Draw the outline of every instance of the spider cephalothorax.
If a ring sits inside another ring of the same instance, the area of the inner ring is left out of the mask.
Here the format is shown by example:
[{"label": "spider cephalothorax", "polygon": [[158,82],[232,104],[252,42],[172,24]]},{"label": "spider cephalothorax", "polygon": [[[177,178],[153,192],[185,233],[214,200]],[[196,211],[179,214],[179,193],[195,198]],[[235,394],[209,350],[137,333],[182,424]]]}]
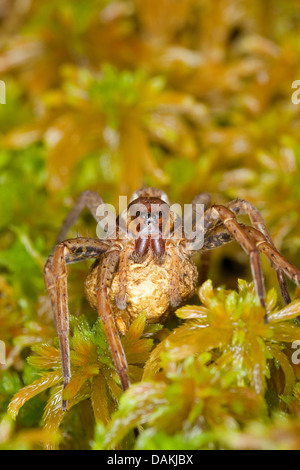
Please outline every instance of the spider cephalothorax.
[{"label": "spider cephalothorax", "polygon": [[[181,217],[171,208],[166,193],[155,188],[145,188],[133,193],[127,209],[116,218],[116,230],[112,232],[108,231],[104,238],[80,238],[64,240],[69,229],[85,207],[89,208],[98,223],[103,219],[97,210],[105,205],[98,193],[88,191],[82,194],[63,224],[54,253],[49,257],[45,267],[45,281],[51,301],[60,343],[64,386],[68,383],[71,375],[70,368],[68,335],[69,327],[67,291],[67,264],[91,258],[96,259],[85,283],[85,292],[90,303],[96,309],[103,323],[114,362],[124,391],[130,385],[126,359],[120,339],[119,334],[125,334],[130,324],[143,310],[149,322],[163,322],[174,309],[194,294],[197,285],[198,273],[192,259],[192,254],[196,251],[200,251],[204,258],[207,251],[234,240],[238,242],[249,256],[252,273],[256,289],[261,305],[265,306],[264,282],[260,262],[260,251],[268,256],[272,265],[277,272],[280,287],[284,303],[290,302],[285,275],[291,278],[296,284],[300,286],[300,272],[283,258],[275,248],[263,219],[258,210],[249,202],[239,199],[233,201],[224,206],[211,204],[207,193],[200,194],[193,202],[190,220],[192,229],[189,233],[184,230]],[[245,225],[238,222],[236,215],[248,214],[251,225]],[[193,243],[197,229],[202,235],[202,244]],[[202,204],[203,210],[201,217],[196,217],[198,204]],[[63,400],[62,406],[65,410],[67,405]]]},{"label": "spider cephalothorax", "polygon": [[[147,320],[151,322],[163,321],[167,317],[171,310],[193,294],[197,285],[198,273],[194,263],[185,252],[183,246],[175,235],[174,228],[174,215],[170,210],[168,203],[157,197],[149,196],[139,196],[130,203],[127,210],[118,218],[118,235],[110,250],[118,252],[118,261],[112,276],[108,295],[114,318],[120,332],[125,333],[128,327],[141,311],[145,311]],[[97,290],[98,286],[97,273],[100,263],[105,261],[104,255],[93,267],[86,281],[85,288],[87,297],[93,307],[97,308]],[[128,233],[123,236],[126,228]]]}]

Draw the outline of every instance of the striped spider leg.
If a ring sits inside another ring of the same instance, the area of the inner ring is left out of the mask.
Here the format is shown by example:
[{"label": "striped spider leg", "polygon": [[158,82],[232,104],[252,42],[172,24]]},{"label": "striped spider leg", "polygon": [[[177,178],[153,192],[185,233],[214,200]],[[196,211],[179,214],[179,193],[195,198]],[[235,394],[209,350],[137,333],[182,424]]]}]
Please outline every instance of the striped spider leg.
[{"label": "striped spider leg", "polygon": [[[231,241],[236,240],[248,255],[250,259],[251,270],[257,294],[261,304],[265,308],[265,293],[264,282],[260,259],[260,253],[264,253],[269,259],[272,266],[276,270],[283,299],[285,303],[290,303],[290,298],[286,283],[285,275],[291,279],[298,285],[300,285],[300,274],[299,270],[287,261],[276,249],[265,224],[264,220],[258,210],[250,203],[241,199],[237,199],[229,203],[225,206],[221,205],[214,205],[207,209],[204,214],[204,244],[202,248],[203,252],[213,249]],[[248,214],[251,222],[254,227],[239,223],[236,216],[241,214]]]}]

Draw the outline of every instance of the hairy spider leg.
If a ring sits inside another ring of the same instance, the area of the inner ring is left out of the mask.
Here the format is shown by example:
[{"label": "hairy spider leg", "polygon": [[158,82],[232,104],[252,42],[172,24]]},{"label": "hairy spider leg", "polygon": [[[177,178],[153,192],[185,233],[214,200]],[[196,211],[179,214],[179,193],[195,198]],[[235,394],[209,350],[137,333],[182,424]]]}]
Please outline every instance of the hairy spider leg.
[{"label": "hairy spider leg", "polygon": [[121,252],[120,254],[119,267],[119,277],[120,281],[119,282],[120,286],[117,294],[115,300],[117,307],[121,310],[125,310],[127,305],[127,279],[128,261],[128,257],[133,253],[133,248],[131,244],[127,244]]},{"label": "hairy spider leg", "polygon": [[[258,209],[251,203],[245,200],[241,199],[236,199],[227,204],[226,207],[227,207],[238,215],[247,214],[253,226],[261,232],[265,237],[269,244],[276,250],[274,243],[268,230],[264,219]],[[284,270],[279,266],[274,264],[272,258],[270,258],[271,266],[276,270],[282,298],[286,305],[291,302],[291,298],[289,294],[286,280]]]},{"label": "hairy spider leg", "polygon": [[[240,244],[249,257],[252,275],[258,297],[262,306],[265,308],[265,291],[264,282],[260,259],[259,251],[256,246],[256,245],[250,238],[238,222],[234,213],[226,207],[221,205],[214,205],[205,212],[204,217],[208,222],[211,218],[220,220],[225,226],[234,239]],[[267,317],[265,317],[265,321],[267,322]]]},{"label": "hairy spider leg", "polygon": [[175,247],[170,245],[167,249],[167,255],[171,257],[172,261],[171,265],[172,269],[170,273],[170,285],[169,289],[170,301],[170,306],[174,308],[174,307],[178,307],[182,301],[181,294],[180,296],[179,289],[179,259],[178,254]]},{"label": "hairy spider leg", "polygon": [[[211,205],[211,196],[208,192],[204,192],[197,195],[194,199],[192,203],[193,215],[193,227],[197,220],[197,204],[203,204],[204,208],[204,213]],[[199,276],[199,281],[200,285],[205,282],[208,277],[209,270],[211,257],[209,251],[204,251],[201,255],[201,264]]]},{"label": "hairy spider leg", "polygon": [[[245,200],[237,199],[228,203],[226,207],[231,210],[237,215],[248,214],[250,221],[255,228],[264,235],[265,239],[271,247],[272,247],[277,251],[273,241],[267,228],[264,220],[258,209],[251,203]],[[226,229],[220,228],[221,220],[219,219],[213,219],[205,217],[205,237],[203,250],[209,250],[228,242],[232,241],[232,236]],[[281,293],[282,298],[285,304],[290,303],[291,299],[288,290],[284,270],[273,262],[273,259],[269,257],[270,262],[272,267],[276,270]]]},{"label": "hairy spider leg", "polygon": [[[253,227],[240,223],[240,226],[248,236],[256,245],[257,249],[268,257],[275,269],[280,268],[296,285],[300,285],[300,271],[283,257],[269,242],[261,232]],[[202,250],[211,250],[221,246],[234,240],[233,236],[226,227],[219,226],[209,232],[205,239],[204,245]]]},{"label": "hairy spider leg", "polygon": [[[244,228],[250,237],[254,240],[259,251],[267,256],[271,263],[271,264],[277,272],[279,268],[282,272],[282,273],[287,275],[297,286],[300,286],[300,271],[294,266],[285,259],[276,249],[273,244],[270,244],[268,240],[265,239],[261,232],[251,227],[245,225]],[[296,319],[299,324],[300,322],[300,316],[297,316]]]},{"label": "hairy spider leg", "polygon": [[87,207],[96,221],[99,223],[100,219],[97,215],[97,209],[100,205],[104,205],[104,201],[98,193],[93,191],[83,191],[79,196],[76,202],[71,210],[63,222],[61,229],[57,238],[56,243],[57,244],[64,240],[69,230],[74,224],[79,217],[82,211]]},{"label": "hairy spider leg", "polygon": [[[262,217],[257,216],[257,209],[253,212],[257,218],[255,220],[252,212],[251,222],[256,224],[257,228],[245,225],[237,222],[234,212],[224,206],[214,206],[204,213],[204,218],[206,219],[205,226],[210,228],[205,233],[203,250],[209,250],[217,247],[236,239],[250,256],[251,262],[251,252],[248,252],[246,247],[244,248],[241,242],[237,237],[241,238],[244,243],[247,238],[252,244],[252,251],[254,246],[255,250],[265,254],[270,261],[272,266],[278,273],[279,269],[282,273],[281,276],[286,275],[294,281],[299,287],[300,283],[300,271],[283,257],[276,249],[264,224]],[[253,266],[252,271],[257,293],[258,293],[257,281],[259,273],[258,267]],[[211,222],[212,216],[219,224],[220,220],[226,227],[219,226]],[[240,230],[235,233],[234,225],[239,226]],[[210,213],[216,208],[216,214]],[[233,221],[233,227],[229,226]],[[264,230],[263,234],[260,229]],[[261,295],[258,296],[261,300]],[[262,306],[265,304],[261,302]]]},{"label": "hairy spider leg", "polygon": [[[73,263],[92,258],[97,258],[108,249],[108,243],[97,239],[76,238],[65,241],[57,245],[53,254],[48,259],[45,266],[44,273],[45,284],[50,298],[56,327],[60,345],[62,369],[64,389],[70,381],[71,375],[69,345],[69,320],[68,301],[67,278],[67,264]],[[67,409],[67,402],[63,399],[62,404],[63,411]]]},{"label": "hairy spider leg", "polygon": [[106,253],[99,264],[97,275],[97,283],[98,287],[97,294],[97,306],[98,314],[102,321],[108,341],[115,366],[118,373],[123,391],[124,391],[130,386],[130,382],[128,374],[128,367],[126,357],[120,338],[112,313],[108,297],[108,292],[111,286],[114,274],[118,266],[120,255],[120,250],[113,250]]}]

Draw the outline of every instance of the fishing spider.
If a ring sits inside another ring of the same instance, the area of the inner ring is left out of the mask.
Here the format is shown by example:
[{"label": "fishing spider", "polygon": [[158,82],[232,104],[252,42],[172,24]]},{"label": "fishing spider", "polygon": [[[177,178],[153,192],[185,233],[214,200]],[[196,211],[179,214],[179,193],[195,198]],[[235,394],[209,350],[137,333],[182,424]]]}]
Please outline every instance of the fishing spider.
[{"label": "fishing spider", "polygon": [[[122,389],[126,390],[130,384],[126,359],[119,334],[125,334],[130,324],[140,311],[145,311],[149,322],[163,322],[173,310],[194,294],[198,281],[198,272],[192,258],[194,247],[189,244],[189,235],[182,235],[182,227],[181,218],[171,211],[167,195],[163,191],[153,188],[145,188],[133,193],[126,212],[117,217],[115,237],[111,238],[109,233],[103,238],[77,238],[64,240],[69,230],[84,208],[88,207],[97,222],[102,221],[96,209],[104,207],[103,199],[95,192],[87,191],[81,194],[77,202],[63,223],[54,252],[48,259],[45,266],[45,283],[50,297],[60,344],[64,387],[69,383],[71,375],[68,336],[69,329],[67,285],[67,264],[73,263],[92,258],[96,259],[85,283],[85,292],[90,303],[98,312],[103,324],[115,366],[119,376]],[[249,256],[252,274],[257,295],[262,306],[265,307],[265,293],[263,276],[260,261],[260,252],[265,254],[276,271],[283,300],[287,305],[291,300],[288,292],[285,274],[300,286],[300,272],[280,255],[273,243],[263,218],[260,213],[251,203],[241,199],[237,199],[225,205],[212,205],[208,193],[202,193],[193,200],[192,227],[197,225],[197,204],[203,204],[204,209],[202,217],[203,246],[198,249],[203,257],[203,266],[206,252],[229,242],[236,240]],[[248,215],[251,225],[245,225],[237,221],[238,215]],[[65,411],[68,404],[64,399],[61,405]],[[163,220],[168,220],[168,224],[163,224]],[[135,212],[129,212],[135,206]]]}]

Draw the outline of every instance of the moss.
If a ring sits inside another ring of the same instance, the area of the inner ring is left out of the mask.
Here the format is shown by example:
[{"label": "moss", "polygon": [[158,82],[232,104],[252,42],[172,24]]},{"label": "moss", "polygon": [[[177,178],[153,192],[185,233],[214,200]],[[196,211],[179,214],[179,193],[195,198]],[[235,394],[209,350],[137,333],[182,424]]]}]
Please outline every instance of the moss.
[{"label": "moss", "polygon": [[[236,278],[250,279],[248,258],[233,244],[212,252],[210,277],[190,304],[178,310],[165,327],[147,325],[142,315],[123,342],[129,358],[132,388],[122,396],[102,329],[83,296],[83,281],[90,263],[70,267],[69,306],[72,317],[72,381],[64,393],[69,400],[69,410],[64,417],[60,408],[62,385],[59,350],[50,307],[43,280],[43,265],[53,246],[62,221],[81,190],[97,190],[106,202],[116,204],[119,195],[127,195],[147,183],[165,189],[173,202],[190,203],[198,192],[209,191],[214,202],[224,203],[239,196],[252,202],[262,211],[277,248],[297,266],[300,252],[299,215],[300,144],[299,139],[299,104],[292,104],[293,81],[300,78],[299,51],[299,8],[296,0],[218,2],[191,0],[159,0],[94,1],[42,0],[19,9],[16,2],[6,2],[1,16],[0,76],[6,85],[6,105],[0,105],[0,340],[5,342],[6,362],[0,369],[0,448],[105,448],[114,446],[145,449],[299,448],[299,369],[297,352],[299,291],[289,284],[294,301],[284,308],[276,296],[277,276],[266,260],[262,260],[268,294],[269,325],[262,321],[264,313],[253,294],[253,286]],[[95,226],[88,214],[83,214],[68,236],[95,234]],[[131,429],[141,428],[137,439]],[[153,405],[163,400],[158,412]]]}]

